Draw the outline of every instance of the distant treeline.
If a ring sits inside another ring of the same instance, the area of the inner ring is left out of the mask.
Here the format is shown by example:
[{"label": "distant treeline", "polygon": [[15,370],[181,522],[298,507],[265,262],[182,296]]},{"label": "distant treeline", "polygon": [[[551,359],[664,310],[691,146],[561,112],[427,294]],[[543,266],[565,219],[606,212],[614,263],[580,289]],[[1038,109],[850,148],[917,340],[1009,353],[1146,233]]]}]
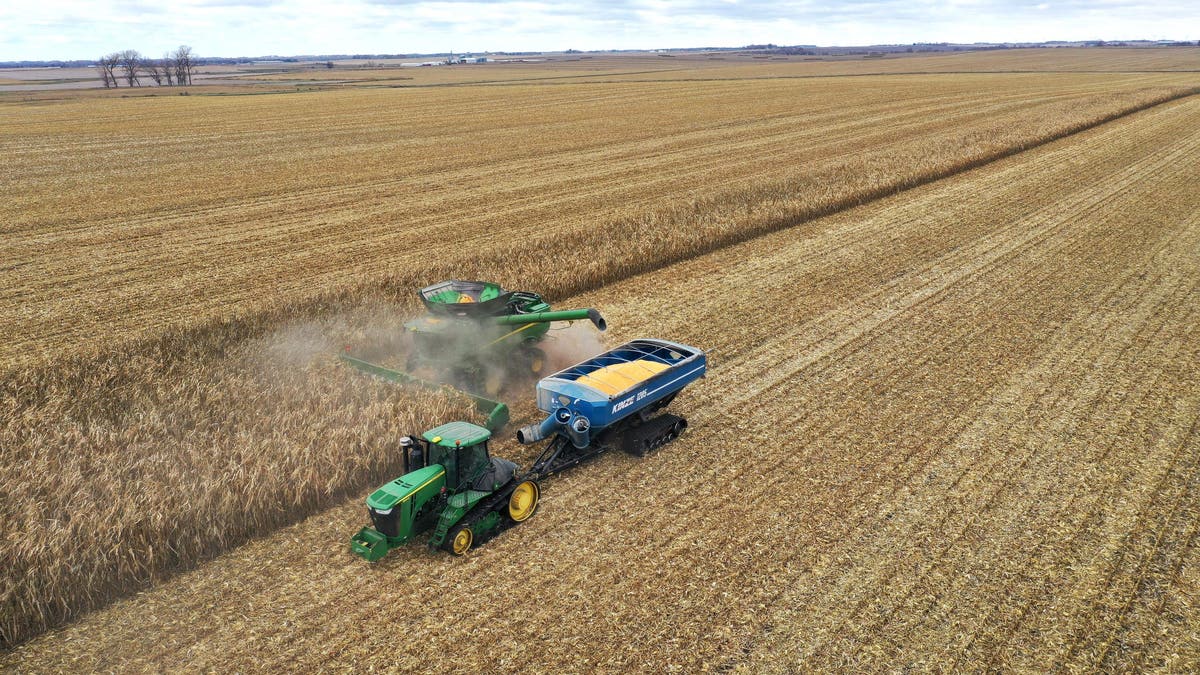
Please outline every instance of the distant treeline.
[{"label": "distant treeline", "polygon": [[[287,56],[271,55],[248,57],[244,56],[232,57],[192,57],[193,66],[224,65],[238,65],[266,61],[276,61],[288,63],[339,60],[375,60],[446,56],[449,52],[429,54],[334,54],[312,55],[293,55]],[[0,68],[79,68],[100,66],[103,59],[94,60],[46,60],[0,61]],[[491,54],[509,56],[525,56],[541,54],[541,52],[487,52]]]},{"label": "distant treeline", "polygon": [[104,55],[96,63],[97,71],[105,88],[117,88],[122,78],[129,87],[142,86],[141,76],[147,76],[158,86],[186,86],[191,84],[197,61],[191,46],[181,45],[175,51],[166,53],[160,58],[145,57],[136,50],[129,49]]},{"label": "distant treeline", "polygon": [[50,60],[48,61],[6,61],[0,62],[0,68],[75,68],[88,67],[96,65],[96,60],[73,60],[69,61],[57,60]]},{"label": "distant treeline", "polygon": [[1090,47],[1126,47],[1135,48],[1158,47],[1185,47],[1200,46],[1200,41],[1139,41],[1100,41],[1066,42],[1058,41],[1035,43],[977,43],[969,44],[947,43],[919,43],[895,45],[881,45],[846,47],[820,47],[811,45],[795,46],[780,46],[772,44],[756,45],[748,45],[739,51],[755,51],[779,55],[796,55],[825,56],[903,53],[950,52],[1042,48],[1073,47],[1077,48]]},{"label": "distant treeline", "polygon": [[[820,47],[815,45],[782,46],[773,44],[757,44],[734,48],[716,47],[679,48],[668,51],[688,52],[743,51],[750,50],[791,55],[845,55],[875,53],[999,50],[1007,49],[1061,47],[1185,47],[1200,46],[1200,41],[1161,41],[1139,40],[1109,41],[1096,40],[1078,42],[1052,41],[1033,43],[917,43],[897,45],[839,46]],[[343,60],[374,60],[444,56],[450,53],[415,54],[335,54],[278,56],[279,55],[224,57],[191,57],[193,66],[218,65],[236,65],[264,61],[297,62]],[[46,60],[0,61],[0,68],[75,68],[100,66],[102,59],[92,60]],[[643,50],[582,50],[568,49],[563,53],[575,54],[586,53],[629,53]],[[543,52],[503,51],[488,54],[508,56],[527,56],[539,54]]]}]

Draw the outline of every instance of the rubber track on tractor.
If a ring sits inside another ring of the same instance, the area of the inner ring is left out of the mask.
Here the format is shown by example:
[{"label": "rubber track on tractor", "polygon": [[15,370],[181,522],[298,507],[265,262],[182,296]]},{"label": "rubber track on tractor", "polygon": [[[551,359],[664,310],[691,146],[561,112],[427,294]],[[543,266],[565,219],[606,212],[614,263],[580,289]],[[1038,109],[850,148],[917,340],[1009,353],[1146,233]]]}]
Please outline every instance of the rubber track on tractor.
[{"label": "rubber track on tractor", "polygon": [[[617,437],[617,443],[604,442],[582,450],[574,448],[566,437],[559,435],[554,438],[531,469],[523,475],[510,480],[508,484],[477,504],[451,528],[441,546],[444,550],[452,551],[453,541],[452,533],[463,527],[472,528],[472,548],[479,546],[519,523],[512,520],[507,511],[507,504],[517,486],[526,481],[538,482],[545,477],[613,449],[619,449],[640,457],[676,439],[688,425],[685,419],[674,414],[664,414],[644,421],[639,417],[635,421],[609,432]],[[499,523],[487,532],[479,532],[474,528],[484,517],[494,511],[500,511]],[[567,457],[560,457],[566,451]]]},{"label": "rubber track on tractor", "polygon": [[[514,478],[506,485],[478,503],[451,528],[441,546],[443,550],[452,551],[453,539],[450,533],[457,531],[461,527],[471,527],[473,540],[470,548],[475,548],[485,543],[504,531],[518,524],[509,517],[506,506],[515,488],[523,482],[526,478]],[[497,510],[501,511],[498,525],[485,533],[478,532],[474,527],[488,514]]]}]

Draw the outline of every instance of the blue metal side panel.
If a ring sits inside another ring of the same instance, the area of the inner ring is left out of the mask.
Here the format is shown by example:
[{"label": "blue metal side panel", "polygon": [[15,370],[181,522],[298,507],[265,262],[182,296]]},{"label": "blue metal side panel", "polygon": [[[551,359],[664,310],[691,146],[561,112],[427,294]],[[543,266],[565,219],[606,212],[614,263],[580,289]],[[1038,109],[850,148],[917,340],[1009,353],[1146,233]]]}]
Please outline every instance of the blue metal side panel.
[{"label": "blue metal side panel", "polygon": [[[537,402],[540,409],[549,414],[564,406],[588,418],[594,430],[602,429],[677,392],[693,381],[704,376],[707,364],[705,354],[699,349],[671,341],[652,339],[641,339],[632,341],[581,363],[542,379],[537,385]],[[629,389],[612,396],[574,381],[587,374],[606,366],[647,358],[668,365],[667,369]]]}]

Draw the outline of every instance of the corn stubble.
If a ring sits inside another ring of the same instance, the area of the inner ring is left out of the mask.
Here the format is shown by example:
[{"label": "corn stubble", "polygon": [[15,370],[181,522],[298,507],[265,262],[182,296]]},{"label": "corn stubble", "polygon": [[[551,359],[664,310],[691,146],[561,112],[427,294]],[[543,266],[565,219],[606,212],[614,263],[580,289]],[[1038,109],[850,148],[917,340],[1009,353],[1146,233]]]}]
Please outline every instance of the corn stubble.
[{"label": "corn stubble", "polygon": [[[404,671],[438,663],[462,670],[745,671],[940,669],[1194,670],[1200,658],[1196,608],[1200,363],[1197,194],[1189,190],[1200,140],[1200,101],[1163,107],[971,173],[692,260],[566,300],[605,307],[618,339],[658,330],[715,350],[713,372],[678,401],[694,427],[682,440],[642,460],[616,455],[551,480],[538,516],[462,560],[404,547],[373,568],[335,552],[362,515],[358,502],[338,506],[19,649],[9,663],[152,669],[315,668],[337,663]],[[747,292],[771,297],[769,319],[759,304],[734,301]],[[408,626],[404,649],[384,626]],[[673,310],[649,316],[650,305]]]},{"label": "corn stubble", "polygon": [[[783,84],[745,84],[739,130],[716,100],[731,93],[725,84],[687,93],[662,83],[633,91],[636,100],[666,92],[673,106],[693,98],[717,111],[680,117],[629,145],[618,139],[627,128],[590,146],[577,141],[597,110],[567,108],[568,123],[540,155],[500,129],[479,129],[494,145],[471,148],[483,177],[499,183],[441,190],[428,180],[463,175],[457,157],[414,178],[386,173],[382,159],[337,149],[357,131],[340,111],[380,106],[377,92],[357,92],[331,100],[332,131],[311,142],[346,180],[331,190],[302,178],[292,157],[255,154],[269,128],[226,141],[191,167],[197,186],[161,209],[68,183],[59,205],[36,180],[14,202],[23,225],[5,245],[55,274],[83,253],[109,252],[93,270],[67,275],[70,299],[16,268],[4,271],[25,293],[2,300],[27,320],[25,333],[6,322],[3,447],[4,527],[3,631],[5,641],[21,640],[79,612],[358,493],[398,469],[391,445],[397,435],[472,413],[462,399],[404,390],[344,372],[328,355],[343,343],[368,344],[398,329],[410,290],[438,277],[490,278],[562,298],[931,181],[1190,91],[1177,76],[1162,76],[1157,87],[1133,86],[1133,79],[1064,78],[1000,96],[978,81],[926,81],[933,95],[896,104],[859,99],[845,111],[822,107],[805,129],[796,117],[772,121]],[[714,663],[721,649],[754,651],[749,635],[766,629],[759,608],[785,628],[799,621],[780,607],[781,591],[754,586],[750,605],[730,609],[731,581],[762,582],[746,570],[760,568],[804,584],[838,569],[830,552],[784,561],[769,541],[722,522],[762,522],[768,502],[782,529],[792,512],[828,516],[846,503],[836,457],[820,442],[806,451],[830,473],[805,479],[829,504],[810,503],[771,475],[721,518],[706,509],[668,526],[637,512],[588,521],[589,542],[556,538],[588,494],[635,491],[636,508],[682,516],[692,488],[759,481],[738,459],[778,443],[759,417],[737,418],[710,392],[692,410],[728,436],[711,448],[694,444],[672,449],[653,472],[621,458],[585,478],[561,477],[539,518],[497,542],[495,556],[456,567],[404,553],[384,573],[394,578],[406,562],[439,566],[467,586],[530,573],[571,591],[539,610],[597,624],[597,634],[619,643],[635,625],[649,645],[642,665],[672,663],[671,644],[693,644],[722,615],[712,647],[678,659],[684,664]],[[586,299],[617,310],[618,331],[652,330],[711,347],[729,339],[730,365],[762,332],[744,335],[683,296],[668,301],[659,276]],[[659,549],[634,567],[634,579],[676,555],[702,566],[696,551],[727,551],[706,570],[721,580],[667,576],[661,592],[634,603],[638,589],[619,574],[648,549]],[[551,660],[586,646],[586,663],[603,667],[638,667],[629,652],[602,652],[595,641],[561,625],[547,629],[516,627],[513,639],[530,644],[552,637]],[[875,448],[856,470],[868,488],[907,427],[897,423],[892,436],[845,431],[837,447]],[[306,574],[353,587],[364,575],[357,565],[330,565],[326,551],[289,553]],[[444,579],[423,592],[403,584],[406,599],[440,617],[456,611],[457,584]],[[313,521],[328,530],[314,539],[340,548],[346,523],[359,519],[357,504]],[[769,252],[749,245],[702,259],[679,280]],[[179,236],[183,245],[151,246],[142,253],[104,247],[105,231],[121,238],[131,230],[151,241]],[[827,303],[849,296],[831,277],[786,282]],[[206,119],[225,136],[228,103],[199,102],[174,114]],[[553,102],[537,102],[538,88],[503,93],[541,122]],[[711,484],[663,488],[662,477],[689,470],[704,465]],[[779,282],[769,277],[727,285],[722,306]],[[134,152],[132,165],[180,171],[150,143]],[[768,363],[748,356],[746,383],[766,392]],[[263,182],[221,180],[231,172],[254,170],[249,155],[268,163]],[[471,96],[466,123],[487,125],[487,98]],[[47,230],[60,233],[70,245],[37,254]],[[601,600],[580,594],[599,583],[614,615],[599,617]],[[173,638],[187,643],[197,613],[178,620]],[[221,648],[211,643],[194,658],[210,665],[221,663]],[[600,87],[615,107],[629,103],[630,90]],[[508,605],[482,609],[470,625],[505,616]],[[401,196],[362,197],[380,188],[379,170]],[[814,528],[805,534],[814,552],[833,545]],[[934,392],[952,392],[962,381],[930,383],[907,372]],[[795,658],[841,658],[840,648],[795,654]],[[362,632],[324,638],[350,650]],[[313,611],[282,603],[310,628]],[[906,251],[917,257],[933,244],[917,237]],[[812,344],[862,329],[843,324]],[[508,653],[510,666],[529,665],[530,654]],[[89,202],[95,210],[77,217],[64,214]],[[463,133],[431,123],[430,135]],[[723,448],[743,448],[729,457],[705,454]],[[864,105],[879,119],[860,125]],[[897,409],[895,422],[917,420]],[[901,386],[900,374],[880,386]],[[254,221],[252,234],[233,234]]]}]

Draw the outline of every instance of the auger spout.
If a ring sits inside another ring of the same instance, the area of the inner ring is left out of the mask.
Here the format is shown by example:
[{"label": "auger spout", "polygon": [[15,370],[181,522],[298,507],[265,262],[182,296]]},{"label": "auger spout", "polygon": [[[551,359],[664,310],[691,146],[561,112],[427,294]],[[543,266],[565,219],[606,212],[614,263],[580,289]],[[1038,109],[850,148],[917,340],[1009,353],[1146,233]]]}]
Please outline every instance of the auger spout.
[{"label": "auger spout", "polygon": [[593,308],[588,309],[549,311],[507,315],[491,318],[496,325],[520,325],[538,323],[547,323],[559,321],[590,320],[598,330],[605,331],[608,325],[599,311]]}]

